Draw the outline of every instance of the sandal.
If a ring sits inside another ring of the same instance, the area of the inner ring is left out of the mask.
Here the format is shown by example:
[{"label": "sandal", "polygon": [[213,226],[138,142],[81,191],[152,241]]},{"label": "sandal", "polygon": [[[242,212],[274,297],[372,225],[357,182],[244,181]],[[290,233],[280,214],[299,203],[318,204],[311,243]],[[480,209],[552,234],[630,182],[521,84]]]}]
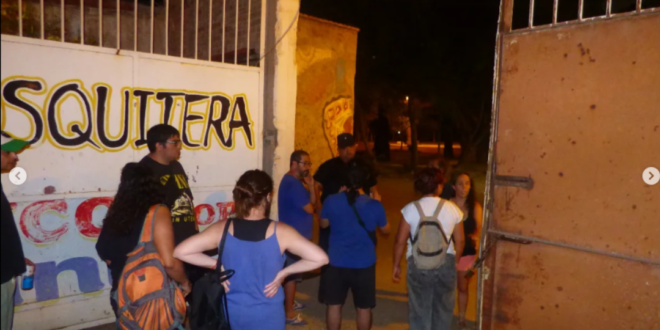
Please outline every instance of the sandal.
[{"label": "sandal", "polygon": [[307,321],[303,320],[300,314],[298,314],[295,318],[291,319],[286,319],[286,325],[291,326],[305,326],[309,323]]},{"label": "sandal", "polygon": [[294,311],[300,311],[305,309],[306,307],[306,305],[301,303],[297,301],[294,301],[293,308]]}]

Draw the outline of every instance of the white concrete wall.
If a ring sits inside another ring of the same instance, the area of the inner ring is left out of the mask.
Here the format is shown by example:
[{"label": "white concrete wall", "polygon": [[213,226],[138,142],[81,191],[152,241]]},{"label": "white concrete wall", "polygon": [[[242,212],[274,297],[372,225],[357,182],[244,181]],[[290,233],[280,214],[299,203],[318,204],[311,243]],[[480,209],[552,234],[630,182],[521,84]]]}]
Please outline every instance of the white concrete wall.
[{"label": "white concrete wall", "polygon": [[[289,158],[295,147],[295,126],[297,86],[296,50],[297,44],[297,14],[300,4],[300,0],[278,0],[277,5],[277,19],[275,27],[275,36],[277,41],[285,33],[295,18],[296,20],[291,28],[273,51],[267,56],[275,56],[273,99],[273,123],[277,133],[277,141],[274,153],[273,169],[271,173],[276,184],[275,192],[277,192],[281,179],[289,170]],[[271,216],[277,220],[277,194],[275,194]]]}]

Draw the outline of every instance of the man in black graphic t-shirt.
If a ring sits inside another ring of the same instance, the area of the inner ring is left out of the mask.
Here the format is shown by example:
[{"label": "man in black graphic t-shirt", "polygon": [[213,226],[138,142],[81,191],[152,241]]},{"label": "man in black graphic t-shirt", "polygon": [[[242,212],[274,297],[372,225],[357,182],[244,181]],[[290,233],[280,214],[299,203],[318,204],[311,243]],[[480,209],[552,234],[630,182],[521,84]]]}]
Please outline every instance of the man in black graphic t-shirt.
[{"label": "man in black graphic t-shirt", "polygon": [[[200,232],[198,227],[194,210],[193,195],[188,183],[188,178],[183,167],[178,161],[181,154],[181,143],[179,131],[170,125],[160,124],[151,128],[147,133],[147,143],[150,153],[142,159],[139,163],[149,166],[159,178],[162,184],[166,198],[165,203],[170,208],[173,225],[175,244],[179,244],[188,238]],[[204,269],[188,264],[184,264],[187,276],[193,285],[203,275]]]}]

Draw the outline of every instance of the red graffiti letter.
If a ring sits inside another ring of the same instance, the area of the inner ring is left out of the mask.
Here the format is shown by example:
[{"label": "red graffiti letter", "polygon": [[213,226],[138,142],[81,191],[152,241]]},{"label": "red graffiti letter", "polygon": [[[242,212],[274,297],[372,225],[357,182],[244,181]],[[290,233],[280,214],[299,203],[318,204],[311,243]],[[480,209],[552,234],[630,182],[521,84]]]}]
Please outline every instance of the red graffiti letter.
[{"label": "red graffiti letter", "polygon": [[235,203],[232,201],[230,202],[217,203],[217,205],[219,209],[219,221],[227,220],[229,216],[230,215],[234,213]]},{"label": "red graffiti letter", "polygon": [[35,243],[40,244],[55,242],[65,234],[68,230],[68,223],[63,222],[59,228],[52,230],[46,230],[41,227],[41,217],[45,212],[52,211],[59,213],[61,218],[65,217],[68,208],[65,199],[61,199],[59,200],[48,200],[35,202],[26,207],[22,213],[20,221],[20,228],[24,235],[31,241]]},{"label": "red graffiti letter", "polygon": [[[203,226],[212,224],[215,220],[215,212],[214,207],[208,204],[201,204],[197,206],[196,205],[195,212],[198,225]],[[202,214],[205,209],[207,211],[207,215],[206,219],[202,219],[201,214]]]},{"label": "red graffiti letter", "polygon": [[109,208],[113,201],[113,197],[100,197],[98,198],[94,198],[87,200],[80,204],[76,211],[75,218],[76,216],[76,225],[79,231],[83,236],[91,238],[98,238],[102,228],[96,226],[92,223],[93,217],[92,218],[93,212],[97,207],[102,206]]}]

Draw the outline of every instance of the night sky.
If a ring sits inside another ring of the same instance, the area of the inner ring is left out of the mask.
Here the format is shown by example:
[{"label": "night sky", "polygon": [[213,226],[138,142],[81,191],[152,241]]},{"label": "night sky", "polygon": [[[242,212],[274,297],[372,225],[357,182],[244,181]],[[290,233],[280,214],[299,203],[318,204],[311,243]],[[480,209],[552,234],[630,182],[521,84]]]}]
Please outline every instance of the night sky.
[{"label": "night sky", "polygon": [[[361,109],[374,109],[374,103],[392,110],[408,95],[431,106],[425,113],[436,120],[452,126],[451,114],[474,112],[485,104],[490,112],[497,19],[499,12],[499,0],[457,0],[453,1],[427,0],[332,0],[301,0],[301,12],[310,15],[359,28],[356,82],[356,111],[366,111]],[[420,139],[428,139],[431,133],[420,130]]]}]

